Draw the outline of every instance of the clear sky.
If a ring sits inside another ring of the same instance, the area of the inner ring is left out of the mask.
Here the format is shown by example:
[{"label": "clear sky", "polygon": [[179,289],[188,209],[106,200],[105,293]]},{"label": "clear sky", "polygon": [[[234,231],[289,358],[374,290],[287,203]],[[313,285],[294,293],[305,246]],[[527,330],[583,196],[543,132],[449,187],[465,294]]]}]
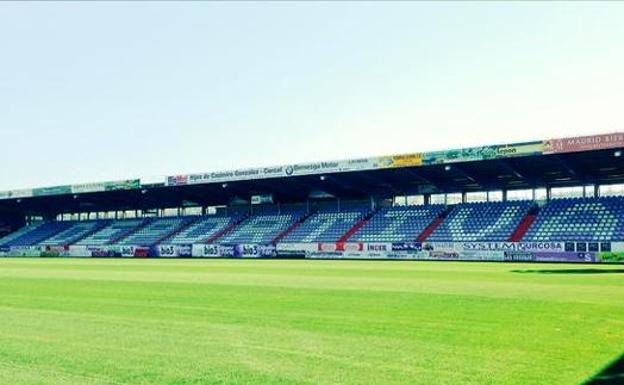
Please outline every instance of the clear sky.
[{"label": "clear sky", "polygon": [[460,2],[424,3],[346,3],[276,2],[200,3],[47,2],[24,4],[0,2],[0,190],[161,175],[430,150],[623,130],[624,104],[624,3]]}]

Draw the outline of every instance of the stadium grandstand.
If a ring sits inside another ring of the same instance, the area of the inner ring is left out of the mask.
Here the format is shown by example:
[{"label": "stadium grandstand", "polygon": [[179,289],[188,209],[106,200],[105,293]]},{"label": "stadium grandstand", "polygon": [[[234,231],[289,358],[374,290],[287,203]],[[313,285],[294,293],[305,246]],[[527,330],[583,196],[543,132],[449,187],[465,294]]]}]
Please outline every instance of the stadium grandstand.
[{"label": "stadium grandstand", "polygon": [[564,261],[596,262],[621,261],[624,250],[624,133],[615,133],[586,137],[568,138],[413,154],[164,177],[160,180],[131,180],[0,192],[0,255],[242,257],[267,257],[437,259]]}]

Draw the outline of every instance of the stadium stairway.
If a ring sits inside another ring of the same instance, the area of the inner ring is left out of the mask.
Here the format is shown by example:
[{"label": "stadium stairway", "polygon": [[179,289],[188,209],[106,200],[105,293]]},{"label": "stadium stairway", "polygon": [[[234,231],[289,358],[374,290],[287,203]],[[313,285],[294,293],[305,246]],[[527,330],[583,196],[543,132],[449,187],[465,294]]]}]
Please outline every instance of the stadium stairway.
[{"label": "stadium stairway", "polygon": [[201,215],[196,217],[191,217],[178,227],[162,237],[153,244],[156,245],[167,243],[167,241],[171,239],[177,235],[202,219]]},{"label": "stadium stairway", "polygon": [[378,207],[373,210],[358,222],[348,231],[341,237],[339,238],[337,242],[339,243],[343,243],[348,241],[354,234],[369,222],[374,215],[378,212],[380,208]]},{"label": "stadium stairway", "polygon": [[145,218],[143,222],[138,226],[134,227],[114,238],[108,243],[112,245],[117,243],[137,232],[141,229],[147,227],[153,220],[153,218]]},{"label": "stadium stairway", "polygon": [[540,208],[536,207],[529,212],[509,239],[509,241],[514,242],[520,242],[531,226],[537,218],[539,210]]},{"label": "stadium stairway", "polygon": [[280,234],[271,241],[271,244],[275,245],[280,242],[280,241],[306,221],[313,213],[307,213],[297,221],[293,224],[286,230]]},{"label": "stadium stairway", "polygon": [[438,226],[440,226],[453,208],[446,208],[430,225],[426,227],[424,231],[419,235],[415,238],[419,242],[423,242],[435,231]]},{"label": "stadium stairway", "polygon": [[244,215],[237,220],[228,225],[226,228],[218,232],[202,242],[200,243],[205,243],[210,244],[215,242],[223,237],[232,231],[250,217],[250,213]]}]

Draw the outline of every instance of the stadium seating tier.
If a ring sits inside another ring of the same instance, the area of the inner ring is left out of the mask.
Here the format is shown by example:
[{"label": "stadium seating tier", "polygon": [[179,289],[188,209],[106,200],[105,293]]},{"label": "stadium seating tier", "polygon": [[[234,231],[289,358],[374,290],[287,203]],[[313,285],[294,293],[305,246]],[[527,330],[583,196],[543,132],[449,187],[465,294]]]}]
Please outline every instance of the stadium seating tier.
[{"label": "stadium seating tier", "polygon": [[[373,212],[368,206],[349,206],[342,209],[324,207],[309,215],[300,209],[281,210],[277,208],[265,207],[254,215],[222,212],[200,217],[171,217],[116,220],[42,222],[27,226],[0,239],[1,247],[38,245],[48,246],[82,245],[86,246],[117,245],[150,246],[158,243],[189,244],[212,241],[224,244],[267,244],[278,238],[283,243],[336,242],[349,235],[349,241],[366,242],[400,242],[415,241],[427,228],[428,241],[439,242],[508,241],[530,212],[532,217],[537,210],[534,201],[508,201],[500,202],[466,203],[448,207],[441,205],[385,207]],[[555,199],[548,202],[539,212],[527,231],[518,233],[522,241],[624,241],[624,198],[619,197],[599,198]],[[429,226],[435,222],[437,226]]]},{"label": "stadium seating tier", "polygon": [[349,240],[367,242],[395,242],[414,241],[442,212],[446,207],[442,205],[427,205],[425,206],[405,206],[385,207],[380,210],[360,229]]},{"label": "stadium seating tier", "polygon": [[580,198],[554,199],[544,206],[535,221],[524,236],[524,240],[535,241],[624,241],[624,199],[620,197],[606,197],[604,198]]},{"label": "stadium seating tier", "polygon": [[348,211],[331,210],[321,211],[311,215],[309,218],[282,240],[284,242],[336,242],[368,214],[370,210],[369,208],[360,207],[358,208],[348,208]]},{"label": "stadium seating tier", "polygon": [[505,202],[485,202],[457,204],[444,220],[426,240],[430,241],[458,242],[473,241],[507,241],[518,227],[531,208],[535,203],[528,201],[509,201]]}]

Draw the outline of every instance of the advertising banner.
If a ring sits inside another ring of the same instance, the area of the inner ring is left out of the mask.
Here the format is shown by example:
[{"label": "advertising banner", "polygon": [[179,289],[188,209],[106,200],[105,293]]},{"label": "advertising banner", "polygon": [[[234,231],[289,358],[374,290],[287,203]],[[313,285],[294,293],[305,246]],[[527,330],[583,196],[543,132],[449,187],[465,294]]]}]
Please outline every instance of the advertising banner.
[{"label": "advertising banner", "polygon": [[104,190],[106,191],[129,190],[142,188],[141,187],[140,179],[133,179],[129,180],[118,181],[106,182],[104,184]]},{"label": "advertising banner", "polygon": [[[607,260],[617,260],[617,255],[624,255],[624,246],[621,252],[613,251],[610,243],[562,242],[409,242],[399,243],[319,243],[316,249],[305,248],[301,245],[296,246],[297,250],[302,250],[307,258],[340,259],[403,259],[426,260],[501,261],[533,261],[556,262],[595,262],[600,261],[599,254]],[[285,252],[289,253],[296,248],[290,245]],[[278,254],[282,254],[282,249],[278,245]]]},{"label": "advertising banner", "polygon": [[392,243],[318,243],[316,250],[310,249],[306,249],[306,256],[312,258],[345,258],[368,259],[384,259],[388,258],[388,253],[392,251]]},{"label": "advertising banner", "polygon": [[8,252],[6,256],[15,257],[40,257],[42,248],[39,246],[12,246]]},{"label": "advertising banner", "polygon": [[418,166],[422,165],[422,154],[416,153],[410,154],[334,161],[296,164],[281,166],[235,170],[218,172],[171,176],[167,177],[167,186],[177,186],[210,183],[219,183],[238,180],[245,180],[275,178],[330,173],[371,170],[384,168]]},{"label": "advertising banner", "polygon": [[136,189],[140,188],[140,179],[135,179],[133,180],[113,181],[79,184],[71,186],[71,192],[75,194],[84,193],[102,192],[109,191],[125,190]]},{"label": "advertising banner", "polygon": [[346,243],[318,243],[318,251],[325,251],[329,252],[338,251],[364,251],[364,243]]},{"label": "advertising banner", "polygon": [[533,252],[534,261],[547,262],[596,262],[597,258],[597,253],[593,252]]},{"label": "advertising banner", "polygon": [[194,244],[192,247],[192,257],[210,257],[215,258],[219,257],[242,258],[261,258],[274,257],[278,256],[276,247],[272,245],[243,244],[233,245],[200,244]]},{"label": "advertising banner", "polygon": [[521,156],[540,155],[544,152],[544,143],[540,141],[538,142],[531,142],[515,144],[496,145],[441,151],[429,152],[423,154],[423,165],[443,164],[460,162],[477,161]]},{"label": "advertising banner", "polygon": [[85,184],[71,185],[71,192],[75,194],[82,193],[100,192],[104,191],[104,183],[89,183]]},{"label": "advertising banner", "polygon": [[65,186],[59,186],[49,187],[37,188],[32,190],[33,196],[59,195],[70,194],[72,193],[71,186],[67,185]]},{"label": "advertising banner", "polygon": [[544,154],[560,153],[575,152],[597,150],[613,148],[624,148],[624,133],[611,133],[613,134],[608,134],[558,139],[552,139],[544,141]]},{"label": "advertising banner", "polygon": [[600,262],[611,263],[624,263],[624,242],[612,242],[608,251],[602,246],[598,258]]},{"label": "advertising banner", "polygon": [[214,258],[221,257],[234,257],[234,247],[214,244],[193,244],[192,247],[192,257],[210,257]]},{"label": "advertising banner", "polygon": [[86,249],[90,256],[97,257],[135,257],[135,246],[111,246],[103,245],[101,246],[87,246]]},{"label": "advertising banner", "polygon": [[264,194],[262,195],[253,195],[251,198],[251,204],[257,205],[258,204],[273,204],[273,195],[271,194]]},{"label": "advertising banner", "polygon": [[266,245],[244,244],[236,245],[234,251],[234,257],[247,258],[260,258],[273,257],[277,256],[276,249],[275,245]]},{"label": "advertising banner", "polygon": [[13,190],[0,192],[0,199],[8,199],[25,198],[32,197],[33,195],[33,190],[31,189],[20,189],[16,190]]},{"label": "advertising banner", "polygon": [[178,244],[175,245],[159,245],[155,247],[154,252],[154,256],[161,257],[192,257],[192,244],[184,244],[182,245]]},{"label": "advertising banner", "polygon": [[58,186],[29,189],[25,189],[5,191],[0,192],[0,199],[9,199],[33,197],[54,195],[73,194],[111,191],[122,190],[138,189],[141,187],[139,179],[135,179],[131,180],[89,183],[83,184]]},{"label": "advertising banner", "polygon": [[423,153],[414,153],[412,154],[396,155],[392,157],[392,167],[406,167],[423,166]]},{"label": "advertising banner", "polygon": [[284,257],[293,256],[304,256],[310,252],[314,252],[318,250],[318,245],[314,243],[278,243],[276,247],[276,251],[279,256],[286,256]]}]

